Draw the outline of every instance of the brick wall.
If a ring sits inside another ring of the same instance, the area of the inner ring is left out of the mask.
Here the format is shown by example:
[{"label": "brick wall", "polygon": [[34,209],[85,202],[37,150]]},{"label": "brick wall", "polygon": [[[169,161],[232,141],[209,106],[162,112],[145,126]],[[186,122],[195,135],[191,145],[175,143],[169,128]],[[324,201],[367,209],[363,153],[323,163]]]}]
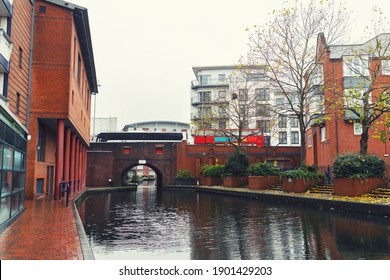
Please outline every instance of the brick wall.
[{"label": "brick wall", "polygon": [[[9,100],[9,108],[18,118],[21,123],[27,127],[28,81],[30,53],[30,42],[31,36],[30,32],[31,28],[32,6],[30,0],[20,0],[18,1],[14,1],[13,10],[11,34],[11,38],[13,45],[10,61],[10,68],[8,84],[8,91],[7,96]],[[19,57],[20,49],[22,53],[21,62],[19,62]],[[18,109],[17,107],[17,103],[19,103]]]}]

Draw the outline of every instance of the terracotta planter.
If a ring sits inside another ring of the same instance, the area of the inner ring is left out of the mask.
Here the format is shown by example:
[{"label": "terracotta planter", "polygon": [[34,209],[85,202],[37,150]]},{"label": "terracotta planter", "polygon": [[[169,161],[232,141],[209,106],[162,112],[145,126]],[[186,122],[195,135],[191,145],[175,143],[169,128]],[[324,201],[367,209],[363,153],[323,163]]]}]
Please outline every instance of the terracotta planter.
[{"label": "terracotta planter", "polygon": [[209,186],[219,186],[223,185],[223,181],[222,177],[216,176],[204,176],[206,177],[202,177],[202,181],[204,185]]},{"label": "terracotta planter", "polygon": [[319,180],[312,179],[308,179],[294,178],[296,179],[290,178],[284,178],[283,181],[282,185],[283,191],[287,192],[291,192],[300,193],[305,192],[310,188],[315,186],[320,183]]},{"label": "terracotta planter", "polygon": [[333,195],[348,196],[359,196],[363,194],[369,193],[375,189],[379,187],[384,187],[387,185],[385,180],[378,178],[357,179],[345,178],[333,178],[334,191]]},{"label": "terracotta planter", "polygon": [[248,176],[226,176],[225,178],[224,176],[223,185],[226,187],[238,187],[247,186],[248,184]]},{"label": "terracotta planter", "polygon": [[263,189],[267,189],[272,186],[277,184],[279,181],[280,177],[278,176],[249,176],[248,181],[248,188],[251,189],[256,189],[258,190]]}]

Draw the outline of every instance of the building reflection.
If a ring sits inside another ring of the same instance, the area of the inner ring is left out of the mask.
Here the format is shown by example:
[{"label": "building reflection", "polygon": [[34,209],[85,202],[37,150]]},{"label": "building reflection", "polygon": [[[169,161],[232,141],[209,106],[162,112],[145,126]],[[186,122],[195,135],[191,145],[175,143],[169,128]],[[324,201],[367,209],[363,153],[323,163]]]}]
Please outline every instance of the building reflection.
[{"label": "building reflection", "polygon": [[[155,187],[142,187],[136,192],[124,192],[89,196],[81,207],[86,210],[82,217],[88,235],[94,247],[99,247],[99,253],[119,251],[128,251],[133,259],[140,250],[144,254],[160,252],[162,256],[172,254],[178,258],[191,259],[272,259],[284,260],[291,259],[390,259],[390,226],[386,219],[382,218],[304,208],[262,203],[257,201],[229,196],[183,191],[157,191]],[[115,259],[115,253],[110,256]]]}]

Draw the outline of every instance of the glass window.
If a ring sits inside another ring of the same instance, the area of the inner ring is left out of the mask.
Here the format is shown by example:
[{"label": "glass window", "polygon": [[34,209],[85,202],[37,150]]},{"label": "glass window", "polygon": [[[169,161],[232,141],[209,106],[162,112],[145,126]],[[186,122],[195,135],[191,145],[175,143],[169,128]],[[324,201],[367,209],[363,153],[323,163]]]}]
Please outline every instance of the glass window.
[{"label": "glass window", "polygon": [[259,115],[257,116],[269,117],[270,115],[270,105],[268,104],[261,104],[257,107],[256,112]]},{"label": "glass window", "polygon": [[270,133],[270,121],[266,120],[257,120],[257,127],[261,132],[266,133]]},{"label": "glass window", "polygon": [[209,92],[200,92],[198,93],[199,99],[200,102],[202,103],[206,102],[210,102],[211,100],[211,92],[207,91]]},{"label": "glass window", "polygon": [[362,133],[362,127],[361,123],[354,123],[354,134],[357,135],[361,135]]},{"label": "glass window", "polygon": [[291,144],[299,144],[299,132],[295,131],[292,131],[291,134]]},{"label": "glass window", "polygon": [[326,128],[324,125],[320,130],[321,142],[326,141]]},{"label": "glass window", "polygon": [[199,84],[202,85],[210,85],[211,83],[211,76],[209,75],[200,75],[199,78]]},{"label": "glass window", "polygon": [[284,102],[284,98],[282,97],[280,98],[276,98],[275,101],[276,105],[282,105],[286,102]]},{"label": "glass window", "polygon": [[308,147],[311,147],[312,145],[312,139],[311,135],[306,136],[309,137],[307,139],[307,143]]},{"label": "glass window", "polygon": [[22,171],[22,162],[23,158],[22,157],[22,153],[19,153],[21,152],[15,150],[14,155],[14,170],[20,171],[21,169]]},{"label": "glass window", "polygon": [[382,60],[382,75],[390,75],[390,60]]},{"label": "glass window", "polygon": [[20,190],[24,188],[24,173],[17,172],[13,172],[12,175],[12,192],[15,192]]},{"label": "glass window", "polygon": [[343,59],[343,75],[346,76],[353,76],[357,77],[362,76],[368,76],[369,74],[369,63],[368,56],[355,57],[351,56],[344,56]]},{"label": "glass window", "polygon": [[296,128],[298,127],[299,121],[298,123],[298,118],[296,117],[291,117],[290,119],[290,123],[291,127]]},{"label": "glass window", "polygon": [[13,151],[14,151],[13,148],[6,146],[4,146],[3,161],[2,169],[5,170],[12,170],[13,166],[13,158],[14,160]]},{"label": "glass window", "polygon": [[259,101],[269,101],[270,99],[270,97],[269,88],[259,88],[255,90],[257,99]]},{"label": "glass window", "polygon": [[218,77],[218,81],[221,82],[225,82],[226,80],[226,74],[219,74]]},{"label": "glass window", "polygon": [[247,101],[248,97],[248,89],[239,89],[239,100],[242,101]]},{"label": "glass window", "polygon": [[218,98],[222,100],[225,100],[226,98],[226,91],[219,91],[218,94]]},{"label": "glass window", "polygon": [[44,179],[40,178],[39,177],[36,181],[36,194],[38,195],[43,194]]},{"label": "glass window", "polygon": [[283,115],[279,115],[278,118],[278,127],[281,128],[286,128],[287,126],[287,117]]},{"label": "glass window", "polygon": [[10,218],[10,214],[11,198],[9,195],[8,197],[2,198],[0,201],[0,224],[4,222]]},{"label": "glass window", "polygon": [[279,132],[279,143],[282,144],[287,144],[287,132],[283,131],[284,132]]},{"label": "glass window", "polygon": [[12,205],[11,211],[11,215],[15,215],[19,210],[19,192],[18,192],[12,195],[12,201],[11,205]]}]

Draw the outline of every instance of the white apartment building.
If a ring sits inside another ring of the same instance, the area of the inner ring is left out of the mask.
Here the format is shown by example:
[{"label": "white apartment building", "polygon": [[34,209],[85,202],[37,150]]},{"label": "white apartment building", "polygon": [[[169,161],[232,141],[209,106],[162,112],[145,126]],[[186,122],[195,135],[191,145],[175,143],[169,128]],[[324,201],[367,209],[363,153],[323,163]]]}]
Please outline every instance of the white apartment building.
[{"label": "white apartment building", "polygon": [[191,119],[192,123],[191,132],[193,135],[197,129],[204,128],[216,129],[233,128],[237,128],[232,117],[232,113],[227,113],[223,106],[231,106],[233,99],[236,99],[237,109],[238,114],[246,114],[245,123],[246,128],[252,130],[259,130],[263,132],[265,137],[265,145],[270,146],[300,146],[300,140],[298,119],[288,110],[287,100],[286,96],[273,90],[269,81],[261,71],[264,71],[264,67],[251,68],[247,67],[227,66],[208,66],[204,67],[193,67],[193,71],[196,79],[191,82]]}]

